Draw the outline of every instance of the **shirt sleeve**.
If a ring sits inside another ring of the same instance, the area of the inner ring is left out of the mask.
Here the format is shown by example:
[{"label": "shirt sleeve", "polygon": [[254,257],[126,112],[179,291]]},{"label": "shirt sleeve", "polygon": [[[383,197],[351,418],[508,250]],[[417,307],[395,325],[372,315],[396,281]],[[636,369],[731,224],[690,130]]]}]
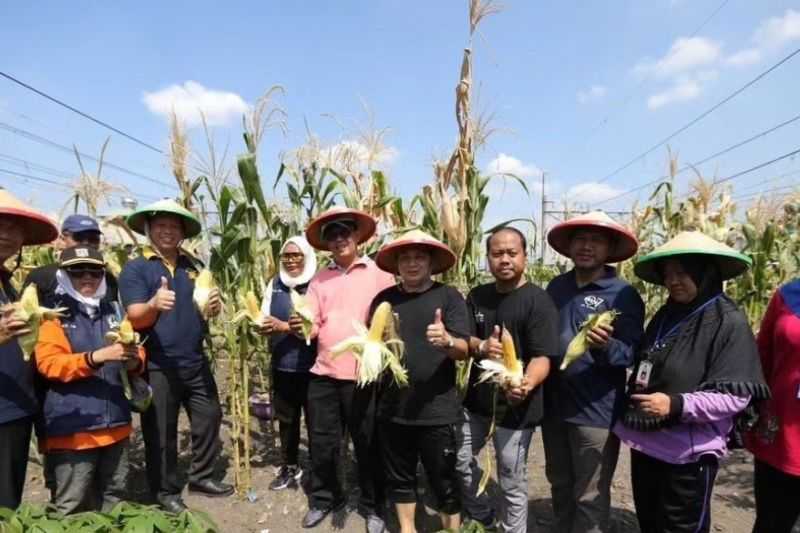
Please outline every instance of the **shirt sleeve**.
[{"label": "shirt sleeve", "polygon": [[746,408],[750,400],[749,396],[742,397],[724,393],[699,391],[697,392],[681,394],[683,402],[683,408],[681,414],[681,422],[688,423],[703,423],[720,421],[731,418]]},{"label": "shirt sleeve", "polygon": [[592,349],[591,354],[595,361],[618,367],[630,367],[634,361],[634,356],[643,336],[643,328],[645,309],[644,303],[636,290],[631,286],[626,286],[618,295],[612,307],[620,312],[613,325],[614,331],[606,349]]},{"label": "shirt sleeve", "polygon": [[442,311],[445,328],[451,335],[465,340],[469,340],[470,332],[469,317],[466,303],[462,295],[453,287],[447,287],[445,308]]},{"label": "shirt sleeve", "polygon": [[783,300],[780,291],[776,291],[769,303],[768,307],[760,325],[757,338],[757,344],[760,358],[764,374],[769,380],[773,374],[774,357],[773,352],[773,340],[775,331],[775,325],[783,307]]},{"label": "shirt sleeve", "polygon": [[44,320],[40,326],[38,340],[35,351],[35,359],[38,372],[49,380],[68,382],[92,376],[94,371],[87,364],[84,353],[72,353],[72,349],[59,320]]},{"label": "shirt sleeve", "polygon": [[526,335],[524,349],[524,358],[526,362],[534,357],[544,356],[553,357],[558,355],[559,348],[558,339],[559,315],[551,298],[543,289],[531,293],[531,297],[534,301],[533,306],[533,311],[526,321]]},{"label": "shirt sleeve", "polygon": [[126,265],[121,272],[119,282],[119,293],[124,307],[140,303],[146,303],[153,296],[154,292],[149,288],[146,277],[140,263],[134,260]]}]

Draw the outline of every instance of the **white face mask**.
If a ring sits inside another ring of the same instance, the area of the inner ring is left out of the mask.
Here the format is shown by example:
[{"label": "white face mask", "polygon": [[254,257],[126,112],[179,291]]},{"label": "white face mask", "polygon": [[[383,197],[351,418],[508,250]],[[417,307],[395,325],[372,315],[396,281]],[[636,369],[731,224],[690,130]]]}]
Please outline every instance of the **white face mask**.
[{"label": "white face mask", "polygon": [[93,296],[83,296],[74,288],[68,275],[60,268],[56,273],[56,278],[58,285],[55,291],[58,294],[65,294],[81,304],[89,315],[93,316],[95,312],[100,305],[100,301],[106,296],[107,290],[107,285],[105,275],[102,279],[100,284],[95,292]]}]

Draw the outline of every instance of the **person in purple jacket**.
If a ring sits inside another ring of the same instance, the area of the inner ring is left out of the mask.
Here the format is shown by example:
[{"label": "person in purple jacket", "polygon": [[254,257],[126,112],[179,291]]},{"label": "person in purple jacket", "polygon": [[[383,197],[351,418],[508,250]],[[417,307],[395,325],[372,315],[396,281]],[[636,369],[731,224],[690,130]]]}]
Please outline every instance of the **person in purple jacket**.
[{"label": "person in purple jacket", "polygon": [[626,409],[613,431],[631,448],[631,474],[636,512],[642,533],[706,533],[711,529],[710,500],[720,458],[726,454],[728,437],[734,426],[734,419],[752,401],[767,398],[770,393],[764,379],[754,337],[746,318],[733,301],[723,293],[723,281],[743,273],[751,263],[750,258],[696,231],[682,233],[637,261],[634,271],[643,280],[665,286],[670,297],[649,322],[628,386]]}]

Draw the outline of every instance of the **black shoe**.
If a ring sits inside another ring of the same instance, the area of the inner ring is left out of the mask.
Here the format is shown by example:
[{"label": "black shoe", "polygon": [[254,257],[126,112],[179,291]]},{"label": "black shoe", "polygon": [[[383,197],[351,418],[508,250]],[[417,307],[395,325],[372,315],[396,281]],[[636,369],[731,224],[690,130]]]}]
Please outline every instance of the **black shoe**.
[{"label": "black shoe", "polygon": [[208,480],[193,482],[189,483],[188,490],[192,493],[198,493],[210,497],[221,497],[228,496],[234,493],[234,487],[231,485],[220,481]]},{"label": "black shoe", "polygon": [[166,511],[171,513],[178,514],[182,512],[187,510],[187,507],[183,501],[180,495],[169,495],[165,496],[159,496],[157,500],[160,506]]},{"label": "black shoe", "polygon": [[313,528],[323,521],[327,515],[342,508],[347,503],[343,500],[339,501],[324,507],[311,507],[303,518],[302,525],[303,528]]},{"label": "black shoe", "polygon": [[269,485],[269,489],[275,491],[284,489],[290,486],[296,487],[298,482],[302,477],[303,472],[302,469],[295,465],[284,465],[279,470],[274,480]]}]

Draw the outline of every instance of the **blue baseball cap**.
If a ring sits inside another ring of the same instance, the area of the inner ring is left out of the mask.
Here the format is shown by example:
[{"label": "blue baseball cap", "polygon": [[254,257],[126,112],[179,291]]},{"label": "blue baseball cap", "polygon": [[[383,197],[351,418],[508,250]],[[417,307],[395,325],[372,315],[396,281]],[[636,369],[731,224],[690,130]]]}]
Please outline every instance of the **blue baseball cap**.
[{"label": "blue baseball cap", "polygon": [[102,233],[96,220],[86,215],[74,214],[69,216],[63,221],[61,229],[62,233],[67,232],[73,234],[83,232],[93,232]]}]

